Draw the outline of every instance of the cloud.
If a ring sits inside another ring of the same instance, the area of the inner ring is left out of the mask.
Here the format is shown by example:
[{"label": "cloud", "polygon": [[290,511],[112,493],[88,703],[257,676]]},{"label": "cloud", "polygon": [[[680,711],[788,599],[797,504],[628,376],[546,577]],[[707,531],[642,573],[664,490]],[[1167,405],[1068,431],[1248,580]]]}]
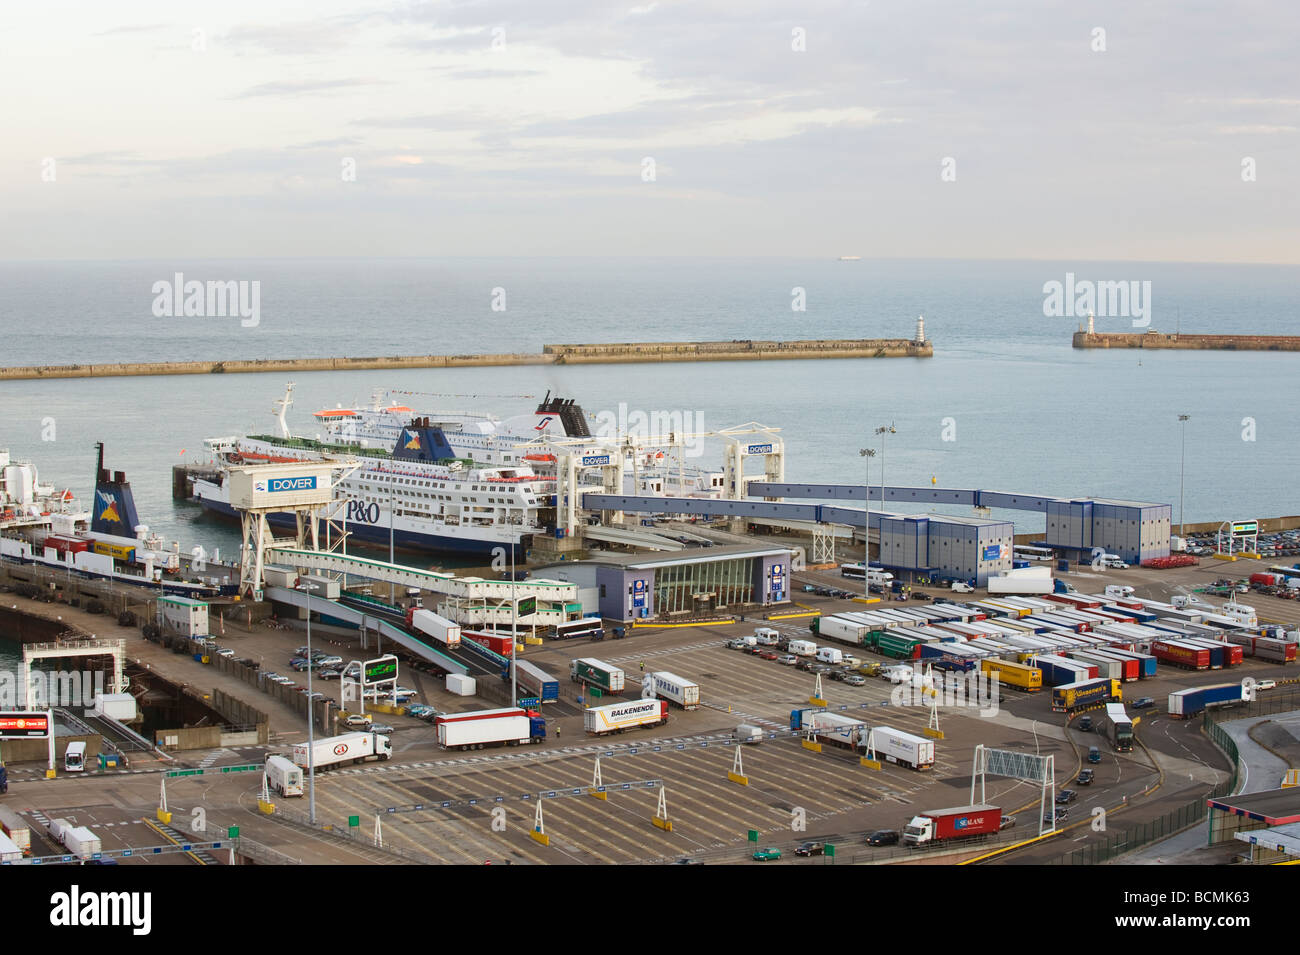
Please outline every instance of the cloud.
[{"label": "cloud", "polygon": [[238,94],[236,98],[252,98],[266,96],[289,96],[330,92],[380,84],[385,81],[369,79],[341,79],[329,80],[274,81],[250,88]]}]

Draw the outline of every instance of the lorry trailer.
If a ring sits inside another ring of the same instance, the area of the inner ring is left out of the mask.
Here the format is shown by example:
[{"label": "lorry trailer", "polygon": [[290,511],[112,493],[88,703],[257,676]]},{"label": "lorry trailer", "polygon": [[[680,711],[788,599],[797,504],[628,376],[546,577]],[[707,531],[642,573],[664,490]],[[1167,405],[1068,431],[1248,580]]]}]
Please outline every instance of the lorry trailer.
[{"label": "lorry trailer", "polygon": [[989,677],[996,673],[999,682],[1030,692],[1036,692],[1042,689],[1043,674],[1041,669],[1016,662],[998,659],[986,659],[981,662],[981,671]]},{"label": "lorry trailer", "polygon": [[876,758],[922,771],[931,769],[935,761],[935,740],[922,738],[885,726],[877,726],[871,731],[868,741]]},{"label": "lorry trailer", "polygon": [[1171,717],[1180,718],[1194,717],[1207,709],[1233,705],[1243,701],[1243,686],[1239,682],[1212,685],[1175,691],[1169,694],[1167,711]]},{"label": "lorry trailer", "polygon": [[621,693],[625,686],[625,672],[621,669],[594,658],[578,658],[570,662],[570,677],[573,682],[579,682],[599,689],[605,693]]},{"label": "lorry trailer", "polygon": [[[371,732],[353,732],[316,740],[310,756],[314,771],[343,765],[373,760],[388,760],[392,753],[389,737]],[[294,764],[304,769],[309,769],[309,748],[306,742],[294,744],[291,759]]]},{"label": "lorry trailer", "polygon": [[535,711],[514,707],[452,714],[437,717],[435,721],[438,745],[445,749],[481,749],[486,746],[534,744],[546,738],[546,721]]},{"label": "lorry trailer", "polygon": [[263,766],[269,789],[286,797],[299,797],[304,796],[303,769],[282,755],[268,755]]},{"label": "lorry trailer", "polygon": [[422,634],[429,636],[437,643],[448,648],[458,647],[462,637],[460,625],[429,610],[421,608],[412,608],[407,610],[407,622],[409,627]]},{"label": "lorry trailer", "polygon": [[1150,645],[1150,652],[1158,661],[1185,668],[1197,670],[1209,669],[1211,664],[1209,649],[1171,639],[1167,640],[1154,640]]},{"label": "lorry trailer", "polygon": [[588,735],[599,736],[623,732],[630,729],[663,725],[669,721],[669,704],[665,700],[643,699],[630,702],[624,702],[589,708],[584,711],[584,730]]},{"label": "lorry trailer", "polygon": [[646,674],[643,684],[643,693],[663,698],[676,705],[688,710],[698,709],[700,702],[700,689],[698,685],[667,671],[659,671]]},{"label": "lorry trailer", "polygon": [[985,836],[998,832],[1001,826],[1002,815],[1000,807],[983,804],[925,811],[913,817],[904,829],[903,841],[909,848],[941,843],[950,840]]},{"label": "lorry trailer", "polygon": [[1104,724],[1104,730],[1113,748],[1118,752],[1131,752],[1133,747],[1133,723],[1126,713],[1122,703],[1108,703],[1105,709]]},{"label": "lorry trailer", "polygon": [[1112,701],[1122,699],[1122,681],[1106,678],[1086,680],[1054,687],[1052,693],[1052,710],[1056,712],[1076,713],[1095,708]]},{"label": "lorry trailer", "polygon": [[870,728],[864,721],[839,713],[828,712],[822,709],[808,708],[791,711],[790,729],[810,734],[816,741],[852,750],[860,755],[865,754]]},{"label": "lorry trailer", "polygon": [[31,838],[29,826],[17,812],[7,807],[0,806],[0,829],[21,851],[23,855],[31,855]]},{"label": "lorry trailer", "polygon": [[559,698],[559,684],[557,679],[539,667],[527,661],[515,659],[513,663],[518,685],[543,703],[556,702]]}]

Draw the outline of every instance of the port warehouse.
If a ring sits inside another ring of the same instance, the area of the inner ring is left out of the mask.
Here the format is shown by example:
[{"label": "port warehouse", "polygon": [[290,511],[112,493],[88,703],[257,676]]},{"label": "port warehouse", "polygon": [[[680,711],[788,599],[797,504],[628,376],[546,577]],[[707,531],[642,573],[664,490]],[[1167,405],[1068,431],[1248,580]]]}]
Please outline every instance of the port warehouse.
[{"label": "port warehouse", "polygon": [[[765,500],[740,500],[618,495],[590,492],[583,495],[582,504],[587,510],[768,519],[864,528],[863,509],[826,503],[792,503],[783,499],[811,499],[819,501],[882,501],[922,506],[947,505],[1032,511],[1045,515],[1045,546],[1068,557],[1089,558],[1097,547],[1130,563],[1169,556],[1173,506],[1166,504],[1108,499],[1063,498],[971,489],[890,486],[865,488],[860,485],[812,484],[805,485],[752,480],[746,483],[748,495]],[[991,576],[1013,569],[1014,525],[1009,521],[933,514],[917,515],[868,511],[864,521],[878,536],[880,561],[887,569],[945,579],[971,580],[984,587]]]},{"label": "port warehouse", "polygon": [[668,622],[675,616],[768,606],[789,601],[791,551],[787,548],[758,547],[739,545],[660,555],[630,554],[608,554],[582,561],[565,561],[536,568],[538,575],[576,585],[579,602],[586,608],[598,607],[602,618],[625,622],[655,618]]}]

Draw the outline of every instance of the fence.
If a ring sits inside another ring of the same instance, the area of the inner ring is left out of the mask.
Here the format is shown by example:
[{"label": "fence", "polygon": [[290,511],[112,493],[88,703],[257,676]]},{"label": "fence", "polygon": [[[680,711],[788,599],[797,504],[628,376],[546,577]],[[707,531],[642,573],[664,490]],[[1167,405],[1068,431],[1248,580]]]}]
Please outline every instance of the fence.
[{"label": "fence", "polygon": [[341,826],[321,822],[311,823],[308,813],[282,807],[277,803],[272,818],[303,828],[331,836],[343,842],[373,853],[389,855],[415,864],[424,865],[436,864],[439,860],[432,856],[389,845],[375,846],[369,831],[363,832],[367,821],[373,822],[372,816],[366,815],[361,816],[362,825],[357,827]]},{"label": "fence", "polygon": [[1091,865],[1102,863],[1128,852],[1177,833],[1206,819],[1209,811],[1206,801],[1231,794],[1237,785],[1239,769],[1239,752],[1235,741],[1219,724],[1224,721],[1233,721],[1300,709],[1300,691],[1289,686],[1285,691],[1265,691],[1256,701],[1224,709],[1206,710],[1203,716],[1203,727],[1207,736],[1230,760],[1232,771],[1229,778],[1215,786],[1205,795],[1147,823],[1140,824],[1073,851],[1055,860],[1050,864]]}]

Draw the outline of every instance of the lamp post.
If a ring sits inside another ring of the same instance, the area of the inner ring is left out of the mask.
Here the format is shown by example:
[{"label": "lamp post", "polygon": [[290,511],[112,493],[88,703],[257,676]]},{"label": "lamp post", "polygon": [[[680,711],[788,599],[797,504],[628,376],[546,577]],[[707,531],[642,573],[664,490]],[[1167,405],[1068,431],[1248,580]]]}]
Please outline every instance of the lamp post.
[{"label": "lamp post", "polygon": [[304,593],[306,598],[307,622],[306,627],[307,643],[308,705],[308,765],[309,813],[310,822],[314,827],[316,820],[314,789],[314,701],[312,697],[312,668],[311,627],[311,585],[299,584],[297,589]]},{"label": "lamp post", "polygon": [[1184,490],[1185,444],[1185,425],[1191,416],[1185,414],[1181,414],[1177,416],[1181,427],[1180,483],[1180,536],[1185,537],[1185,516],[1183,508]]},{"label": "lamp post", "polygon": [[[870,568],[869,555],[869,463],[871,458],[875,456],[876,452],[874,448],[862,448],[859,453],[865,459],[866,469],[864,493],[864,598],[870,598],[870,587],[867,577],[867,572]],[[883,504],[883,490],[882,492],[882,506]]]}]

